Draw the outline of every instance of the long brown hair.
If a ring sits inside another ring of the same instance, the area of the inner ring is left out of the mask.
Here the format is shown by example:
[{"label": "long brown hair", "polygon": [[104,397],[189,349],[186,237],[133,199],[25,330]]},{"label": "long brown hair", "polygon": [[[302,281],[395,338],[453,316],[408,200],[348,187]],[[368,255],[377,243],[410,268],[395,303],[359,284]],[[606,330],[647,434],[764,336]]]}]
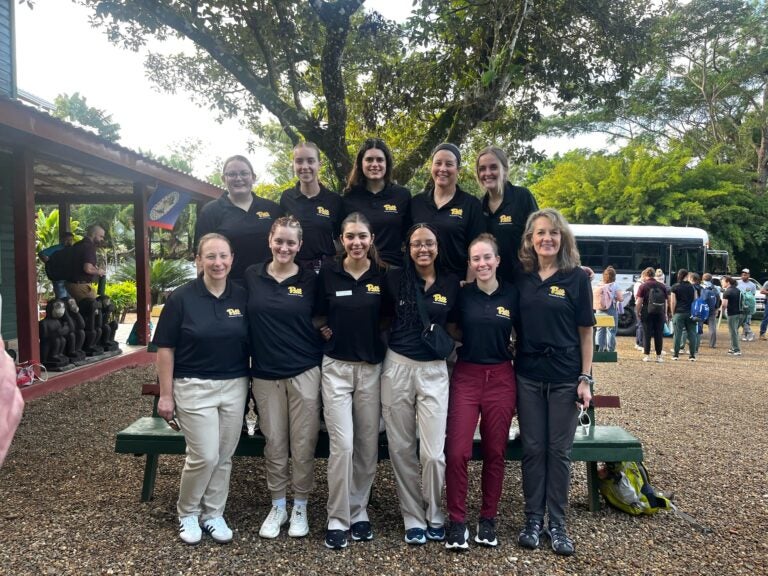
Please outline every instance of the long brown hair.
[{"label": "long brown hair", "polygon": [[[340,226],[342,236],[347,225],[354,223],[360,224],[366,227],[372,238],[368,252],[369,259],[377,265],[381,269],[388,270],[388,266],[380,257],[373,241],[373,234],[372,227],[368,219],[361,212],[352,212],[346,217],[345,217]],[[342,245],[337,256],[337,260],[340,264],[346,256],[346,253]]]}]

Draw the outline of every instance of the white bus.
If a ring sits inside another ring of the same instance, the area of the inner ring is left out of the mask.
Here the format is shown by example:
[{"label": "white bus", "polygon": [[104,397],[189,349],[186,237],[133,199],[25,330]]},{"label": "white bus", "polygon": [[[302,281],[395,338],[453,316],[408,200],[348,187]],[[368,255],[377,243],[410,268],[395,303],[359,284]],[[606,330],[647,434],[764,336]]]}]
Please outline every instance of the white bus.
[{"label": "white bus", "polygon": [[641,271],[649,266],[664,271],[667,284],[673,284],[676,271],[682,268],[700,273],[725,274],[728,267],[728,252],[709,249],[709,238],[707,232],[699,228],[688,227],[619,225],[572,224],[571,227],[575,235],[582,263],[595,271],[594,283],[600,282],[603,270],[608,266],[616,268],[618,285],[625,290],[625,312],[619,319],[619,334],[627,335],[633,334],[637,322],[631,288]]}]

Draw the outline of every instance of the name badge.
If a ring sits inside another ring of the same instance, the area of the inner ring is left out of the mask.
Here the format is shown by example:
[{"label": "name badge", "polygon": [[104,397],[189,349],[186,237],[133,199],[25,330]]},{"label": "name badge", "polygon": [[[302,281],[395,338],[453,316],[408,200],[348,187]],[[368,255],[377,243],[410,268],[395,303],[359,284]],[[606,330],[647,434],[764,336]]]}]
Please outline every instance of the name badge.
[{"label": "name badge", "polygon": [[336,291],[335,295],[338,297],[348,296],[352,296],[352,290],[342,290],[340,291]]}]

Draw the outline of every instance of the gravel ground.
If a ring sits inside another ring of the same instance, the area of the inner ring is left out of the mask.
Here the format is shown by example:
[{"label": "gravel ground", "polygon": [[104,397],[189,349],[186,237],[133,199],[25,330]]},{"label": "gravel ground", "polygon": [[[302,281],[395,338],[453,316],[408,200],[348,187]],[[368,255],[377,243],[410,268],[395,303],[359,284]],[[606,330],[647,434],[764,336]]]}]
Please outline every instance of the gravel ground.
[{"label": "gravel ground", "polygon": [[[151,410],[151,399],[140,397],[140,384],[153,380],[153,368],[126,369],[103,379],[30,402],[7,462],[0,473],[0,575],[57,574],[385,574],[575,574],[588,575],[659,574],[768,575],[768,489],[766,485],[768,439],[766,435],[768,342],[745,343],[743,358],[727,357],[723,332],[720,349],[705,349],[697,362],[642,363],[629,338],[619,338],[620,363],[596,365],[597,393],[620,395],[623,408],[598,411],[599,423],[622,425],[643,440],[647,465],[655,487],[673,492],[679,508],[713,531],[705,535],[669,512],[637,519],[608,508],[594,514],[587,511],[585,464],[574,464],[569,526],[578,554],[570,559],[557,557],[547,548],[531,552],[517,547],[514,536],[523,520],[519,463],[509,463],[499,517],[499,547],[493,550],[472,546],[466,554],[451,553],[433,542],[413,549],[402,542],[403,531],[389,462],[380,465],[370,509],[376,540],[366,543],[351,543],[347,551],[335,552],[324,548],[325,461],[318,461],[316,494],[310,503],[310,536],[296,540],[284,534],[272,542],[258,538],[258,529],[270,506],[261,460],[236,458],[226,516],[235,532],[234,543],[222,547],[205,538],[197,548],[183,546],[176,537],[175,502],[183,456],[161,456],[154,501],[139,502],[144,459],[114,453],[114,433]],[[475,521],[478,509],[479,467],[472,465],[468,516]]]}]

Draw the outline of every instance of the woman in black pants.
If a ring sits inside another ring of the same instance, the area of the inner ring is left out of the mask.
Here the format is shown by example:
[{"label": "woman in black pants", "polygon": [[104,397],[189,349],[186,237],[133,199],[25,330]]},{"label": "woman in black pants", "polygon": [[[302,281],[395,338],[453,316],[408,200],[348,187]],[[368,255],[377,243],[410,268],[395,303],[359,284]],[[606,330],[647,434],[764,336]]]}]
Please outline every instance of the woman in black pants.
[{"label": "woman in black pants", "polygon": [[[643,325],[644,335],[644,362],[650,362],[650,342],[653,337],[657,363],[662,363],[663,329],[667,319],[667,290],[665,285],[655,279],[653,268],[649,267],[643,270],[641,277],[642,283],[637,292],[636,309]],[[663,295],[664,304],[659,305]]]}]

